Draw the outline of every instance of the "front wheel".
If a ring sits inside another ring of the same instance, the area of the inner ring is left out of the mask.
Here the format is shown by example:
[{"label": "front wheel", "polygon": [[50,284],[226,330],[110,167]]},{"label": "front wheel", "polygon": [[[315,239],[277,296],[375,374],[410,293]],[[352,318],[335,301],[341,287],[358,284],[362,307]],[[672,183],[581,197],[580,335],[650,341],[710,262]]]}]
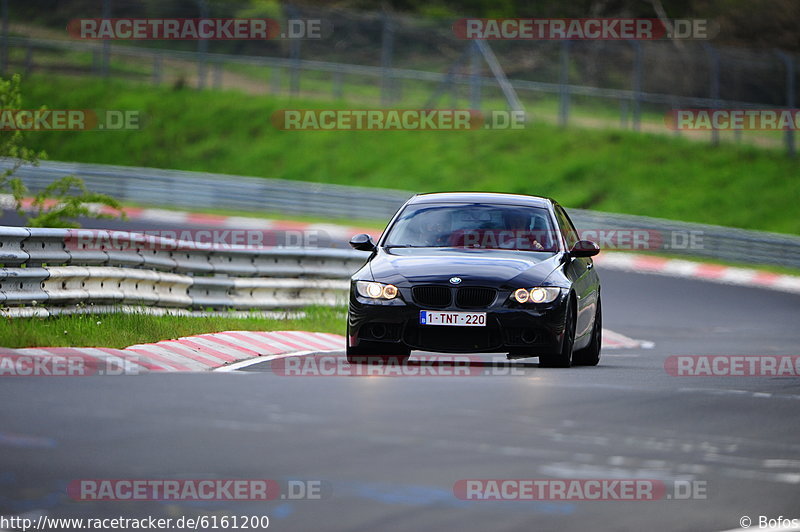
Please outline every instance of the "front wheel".
[{"label": "front wheel", "polygon": [[347,362],[353,364],[378,363],[384,364],[393,363],[404,364],[410,356],[410,349],[402,345],[373,342],[361,341],[359,346],[352,347],[347,345],[346,352]]},{"label": "front wheel", "polygon": [[567,368],[572,365],[573,350],[575,335],[575,322],[573,305],[571,301],[568,304],[565,318],[564,335],[560,352],[553,355],[541,355],[539,358],[539,367],[552,367]]},{"label": "front wheel", "polygon": [[573,356],[573,361],[574,365],[595,366],[599,363],[602,343],[602,316],[600,299],[598,298],[595,317],[590,344],[586,348],[576,351]]}]

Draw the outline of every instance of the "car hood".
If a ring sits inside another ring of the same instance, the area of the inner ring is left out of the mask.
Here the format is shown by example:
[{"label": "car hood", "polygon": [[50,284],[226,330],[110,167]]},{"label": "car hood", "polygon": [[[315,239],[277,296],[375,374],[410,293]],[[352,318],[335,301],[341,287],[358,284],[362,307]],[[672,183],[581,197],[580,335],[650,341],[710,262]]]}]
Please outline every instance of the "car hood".
[{"label": "car hood", "polygon": [[446,282],[452,277],[459,277],[466,283],[485,281],[499,286],[514,281],[523,281],[527,284],[542,281],[560,264],[560,255],[542,252],[502,250],[478,250],[466,248],[395,248],[393,249],[380,249],[370,263],[370,268],[374,280],[396,284],[407,282],[411,283]]}]

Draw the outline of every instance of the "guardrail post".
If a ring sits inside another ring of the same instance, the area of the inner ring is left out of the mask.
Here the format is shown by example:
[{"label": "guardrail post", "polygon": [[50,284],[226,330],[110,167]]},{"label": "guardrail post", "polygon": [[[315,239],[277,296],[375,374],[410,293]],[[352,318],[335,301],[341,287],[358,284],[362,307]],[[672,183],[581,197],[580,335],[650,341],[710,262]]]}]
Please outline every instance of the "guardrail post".
[{"label": "guardrail post", "polygon": [[560,56],[559,91],[559,125],[563,127],[567,125],[569,112],[570,98],[568,83],[569,83],[569,50],[571,45],[571,41],[565,40],[561,41]]},{"label": "guardrail post", "polygon": [[382,37],[381,60],[382,75],[381,78],[381,106],[385,107],[390,103],[392,95],[391,96],[393,78],[392,75],[392,64],[394,41],[394,29],[392,20],[386,10],[381,11],[382,25]]},{"label": "guardrail post", "polygon": [[[786,104],[789,109],[794,109],[795,105],[795,67],[793,58],[788,54],[780,50],[776,50],[777,55],[783,60],[786,70]],[[787,153],[790,157],[796,157],[796,151],[794,137],[794,130],[790,127],[785,130],[785,138]]]},{"label": "guardrail post", "polygon": [[[720,67],[719,56],[715,48],[707,43],[703,44],[709,59],[710,73],[710,97],[713,101],[712,108],[717,110],[720,106]],[[719,144],[719,131],[712,127],[711,132],[711,142],[715,146]]]}]

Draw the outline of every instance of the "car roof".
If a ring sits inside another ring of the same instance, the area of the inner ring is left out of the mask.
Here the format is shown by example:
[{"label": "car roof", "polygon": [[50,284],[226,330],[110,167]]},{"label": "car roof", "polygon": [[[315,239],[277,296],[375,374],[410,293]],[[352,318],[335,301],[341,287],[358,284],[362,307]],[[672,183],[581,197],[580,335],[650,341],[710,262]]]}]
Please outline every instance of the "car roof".
[{"label": "car roof", "polygon": [[446,203],[480,203],[514,205],[538,207],[547,207],[555,202],[549,198],[537,196],[501,193],[471,192],[449,192],[445,193],[432,193],[420,194],[415,196],[409,200],[409,204]]}]

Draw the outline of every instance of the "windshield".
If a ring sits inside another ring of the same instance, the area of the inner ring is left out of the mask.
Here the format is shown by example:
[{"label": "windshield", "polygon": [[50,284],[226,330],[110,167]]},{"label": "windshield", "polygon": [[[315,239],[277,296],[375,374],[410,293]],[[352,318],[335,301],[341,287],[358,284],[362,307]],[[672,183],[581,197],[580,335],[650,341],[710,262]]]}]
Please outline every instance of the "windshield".
[{"label": "windshield", "polygon": [[390,229],[383,243],[384,247],[455,247],[556,252],[557,246],[548,211],[542,208],[506,205],[454,204],[409,205]]}]

